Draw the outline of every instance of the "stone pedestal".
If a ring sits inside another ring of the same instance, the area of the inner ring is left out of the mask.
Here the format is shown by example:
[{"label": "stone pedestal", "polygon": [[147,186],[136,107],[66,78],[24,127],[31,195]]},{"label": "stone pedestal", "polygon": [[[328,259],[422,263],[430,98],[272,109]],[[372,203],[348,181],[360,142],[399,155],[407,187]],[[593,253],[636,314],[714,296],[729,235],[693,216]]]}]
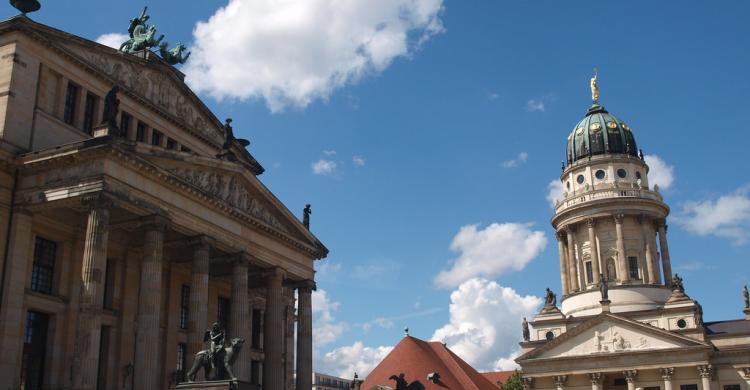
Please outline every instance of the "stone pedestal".
[{"label": "stone pedestal", "polygon": [[170,388],[170,390],[259,390],[261,389],[260,385],[250,383],[242,381],[236,381],[227,380],[223,381],[209,381],[185,383],[181,383]]}]

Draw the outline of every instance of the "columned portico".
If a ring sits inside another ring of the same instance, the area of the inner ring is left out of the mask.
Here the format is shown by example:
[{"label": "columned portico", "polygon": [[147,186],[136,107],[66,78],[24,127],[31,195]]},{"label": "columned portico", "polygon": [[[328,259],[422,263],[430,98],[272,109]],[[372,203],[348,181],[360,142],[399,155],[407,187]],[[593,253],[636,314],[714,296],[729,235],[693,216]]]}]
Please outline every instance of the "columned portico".
[{"label": "columned portico", "polygon": [[282,291],[282,284],[286,273],[280,268],[276,267],[266,274],[266,301],[264,331],[264,342],[263,385],[263,390],[284,390],[284,381],[283,352],[282,342],[284,329],[283,312],[284,309]]},{"label": "columned portico", "polygon": [[626,254],[625,249],[623,231],[622,225],[624,217],[624,214],[616,214],[614,217],[615,226],[616,230],[616,237],[617,255],[619,268],[620,284],[626,283],[630,283],[630,275],[628,267]]},{"label": "columned portico", "polygon": [[[193,256],[191,268],[191,277],[189,309],[188,340],[188,356],[193,356],[198,352],[204,349],[203,335],[208,326],[209,274],[209,266],[210,250],[213,240],[205,236],[198,236],[193,238],[189,241],[193,250]],[[203,379],[203,372],[201,369],[196,376],[198,380]]]},{"label": "columned portico", "polygon": [[96,389],[99,358],[99,350],[101,333],[103,294],[103,279],[106,267],[107,252],[109,229],[109,219],[111,203],[105,197],[96,197],[84,200],[84,204],[88,209],[87,222],[81,272],[81,282],[78,321],[76,335],[76,342],[77,350],[74,359],[73,389]]},{"label": "columned portico", "polygon": [[161,369],[160,344],[159,340],[160,328],[163,255],[163,247],[164,235],[167,223],[166,218],[155,216],[146,221],[144,227],[145,231],[144,235],[143,256],[141,268],[139,303],[135,355],[135,389],[156,390],[161,389],[160,378]]},{"label": "columned portico", "polygon": [[588,232],[590,245],[590,251],[593,274],[593,284],[598,285],[600,281],[599,254],[598,246],[596,238],[595,225],[595,221],[593,218],[589,218],[587,221]]},{"label": "columned portico", "polygon": [[297,335],[296,368],[296,389],[312,389],[312,311],[311,296],[312,292],[315,288],[315,283],[311,280],[303,282],[297,289],[298,295],[298,314]]},{"label": "columned portico", "polygon": [[579,291],[578,274],[577,269],[577,265],[575,253],[575,239],[574,241],[575,228],[569,225],[565,227],[567,238],[568,260],[568,270],[570,282],[570,293]]},{"label": "columned portico", "polygon": [[[250,259],[248,255],[244,253],[239,253],[232,260],[231,312],[230,319],[229,334],[233,337],[242,337],[246,342],[250,340],[250,322],[248,286],[248,268],[250,263]],[[249,347],[241,348],[233,369],[234,373],[239,380],[244,381],[250,381],[250,370]]]},{"label": "columned portico", "polygon": [[673,367],[669,367],[667,368],[661,368],[660,370],[660,374],[664,384],[664,390],[672,390],[672,377],[673,379],[675,369]]},{"label": "columned portico", "polygon": [[659,243],[661,255],[665,283],[667,286],[671,285],[672,273],[671,264],[667,240],[667,227],[664,220],[657,221],[659,239]]},{"label": "columned portico", "polygon": [[700,377],[701,381],[702,390],[711,390],[711,383],[713,376],[713,366],[709,364],[704,364],[706,365],[701,365],[697,366],[697,370]]},{"label": "columned portico", "polygon": [[591,373],[588,375],[591,382],[592,390],[602,390],[601,387],[602,381],[604,376],[601,372],[597,372],[595,373]]},{"label": "columned portico", "polygon": [[637,370],[633,369],[634,370],[627,370],[623,371],[623,374],[627,383],[628,390],[635,390],[636,387],[635,382],[638,373]]}]

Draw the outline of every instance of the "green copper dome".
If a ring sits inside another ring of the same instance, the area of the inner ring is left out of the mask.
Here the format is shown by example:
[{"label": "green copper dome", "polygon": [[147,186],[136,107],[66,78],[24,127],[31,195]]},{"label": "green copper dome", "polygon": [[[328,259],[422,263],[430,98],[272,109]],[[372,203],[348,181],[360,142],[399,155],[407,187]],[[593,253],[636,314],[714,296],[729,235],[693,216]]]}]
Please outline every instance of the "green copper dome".
[{"label": "green copper dome", "polygon": [[594,104],[588,110],[585,117],[578,123],[568,137],[567,144],[567,160],[569,165],[586,157],[603,154],[624,154],[638,157],[638,151],[632,131],[626,124],[607,112],[602,105]]}]

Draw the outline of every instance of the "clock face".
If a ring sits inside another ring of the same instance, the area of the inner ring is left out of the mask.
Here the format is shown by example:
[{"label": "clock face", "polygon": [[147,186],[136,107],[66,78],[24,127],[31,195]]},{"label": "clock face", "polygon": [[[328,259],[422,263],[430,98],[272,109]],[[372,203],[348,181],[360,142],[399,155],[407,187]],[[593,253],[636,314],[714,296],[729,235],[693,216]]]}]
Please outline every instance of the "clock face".
[{"label": "clock face", "polygon": [[596,122],[595,122],[591,124],[590,127],[591,130],[598,130],[602,127],[600,123]]},{"label": "clock face", "polygon": [[611,129],[613,129],[617,127],[616,123],[614,122],[607,122],[607,127]]}]

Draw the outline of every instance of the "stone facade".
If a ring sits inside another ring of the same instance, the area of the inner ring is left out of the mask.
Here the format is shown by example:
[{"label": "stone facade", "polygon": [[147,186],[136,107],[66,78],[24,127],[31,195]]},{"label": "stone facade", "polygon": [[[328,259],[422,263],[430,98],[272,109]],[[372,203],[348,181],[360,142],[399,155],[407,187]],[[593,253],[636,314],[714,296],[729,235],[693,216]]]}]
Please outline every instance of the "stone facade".
[{"label": "stone facade", "polygon": [[[685,293],[682,281],[673,275],[668,245],[666,219],[670,211],[655,185],[649,186],[648,167],[641,154],[622,145],[636,146],[631,129],[595,103],[568,139],[568,165],[564,167],[560,179],[565,190],[564,198],[556,203],[552,224],[557,233],[562,291],[561,308],[544,309],[531,322],[530,340],[521,342],[523,354],[516,360],[522,368],[524,389],[584,390],[622,389],[671,390],[750,390],[750,316],[737,320],[704,322],[701,305]],[[618,130],[626,141],[601,147],[597,155],[585,146],[605,127],[610,130],[609,139],[618,142]],[[574,145],[583,145],[577,155],[571,152]],[[589,133],[581,124],[590,124]]]},{"label": "stone facade", "polygon": [[[0,376],[8,389],[164,389],[180,381],[192,363],[192,355],[204,348],[203,333],[215,320],[224,323],[228,336],[246,339],[234,369],[238,379],[273,390],[295,388],[294,362],[304,380],[297,380],[297,388],[309,388],[312,368],[310,293],[315,288],[313,261],[327,256],[327,248],[257,179],[264,170],[239,141],[222,151],[225,136],[222,124],[186,86],[181,73],[152,54],[129,55],[18,16],[0,23],[0,238],[0,281]],[[115,84],[120,86],[119,132],[97,127],[102,121],[103,97]],[[295,292],[299,292],[299,316],[295,315]]]}]

